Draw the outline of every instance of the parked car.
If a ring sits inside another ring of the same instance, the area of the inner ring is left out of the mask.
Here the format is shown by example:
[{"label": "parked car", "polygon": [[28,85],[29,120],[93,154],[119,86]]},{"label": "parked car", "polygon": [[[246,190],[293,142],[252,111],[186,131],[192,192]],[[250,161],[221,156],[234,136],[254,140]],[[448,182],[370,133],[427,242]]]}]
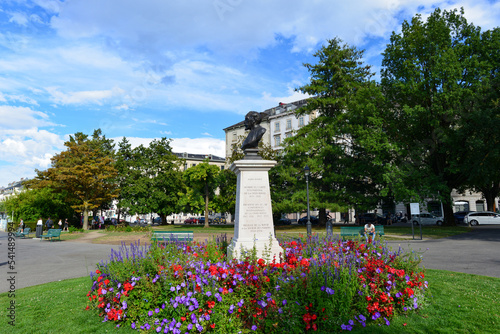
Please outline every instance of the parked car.
[{"label": "parked car", "polygon": [[467,214],[464,219],[464,223],[469,224],[469,222],[471,226],[483,225],[492,224],[500,224],[500,214],[498,213],[488,211],[485,211],[481,212],[472,212]]},{"label": "parked car", "polygon": [[184,224],[197,224],[199,220],[197,218],[191,217],[189,218],[185,220],[184,219]]},{"label": "parked car", "polygon": [[[275,225],[291,225],[291,223],[292,223],[290,219],[283,217],[279,219],[275,222]],[[307,216],[306,218],[306,223],[307,221]],[[312,220],[311,221],[312,223]]]},{"label": "parked car", "polygon": [[368,224],[381,225],[386,225],[387,223],[387,218],[380,214],[376,213],[360,213],[357,217],[357,221],[358,221],[360,225]]},{"label": "parked car", "polygon": [[140,219],[136,220],[134,222],[130,222],[130,226],[141,226],[143,227],[148,225],[148,222],[144,219]]},{"label": "parked car", "polygon": [[[319,218],[315,216],[310,216],[310,220],[312,225],[317,225],[319,222]],[[304,216],[298,220],[298,224],[301,225],[306,225],[307,223],[307,216]]]},{"label": "parked car", "polygon": [[419,224],[419,222],[423,225],[442,225],[443,221],[443,217],[439,217],[432,215],[434,214],[426,213],[422,213],[420,214],[416,214],[411,216],[411,220],[415,226]]},{"label": "parked car", "polygon": [[218,216],[213,219],[213,223],[218,224],[226,224],[227,222],[225,218],[220,216]]},{"label": "parked car", "polygon": [[[198,223],[204,225],[205,223],[205,217],[201,217],[198,219]],[[213,219],[209,217],[209,222],[207,223],[211,224],[213,223]]]},{"label": "parked car", "polygon": [[454,213],[454,217],[457,224],[464,223],[464,219],[466,215],[475,211],[459,211]]},{"label": "parked car", "polygon": [[162,220],[161,222],[161,217],[157,217],[153,219],[153,224],[161,224]]}]

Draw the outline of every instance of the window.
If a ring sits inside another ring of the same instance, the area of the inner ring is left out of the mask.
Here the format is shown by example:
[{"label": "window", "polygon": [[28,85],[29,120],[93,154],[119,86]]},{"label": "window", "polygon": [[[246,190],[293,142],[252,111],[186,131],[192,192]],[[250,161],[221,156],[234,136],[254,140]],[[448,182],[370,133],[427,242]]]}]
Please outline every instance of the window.
[{"label": "window", "polygon": [[285,138],[289,138],[292,137],[292,133],[290,132],[289,132],[285,134]]},{"label": "window", "polygon": [[304,117],[302,116],[300,117],[299,118],[299,127],[300,127],[304,126]]},{"label": "window", "polygon": [[278,121],[276,122],[275,123],[275,130],[273,131],[278,132],[280,131],[280,122]]},{"label": "window", "polygon": [[281,135],[275,135],[274,138],[275,142],[275,146],[280,146],[281,144]]},{"label": "window", "polygon": [[286,130],[290,130],[292,127],[292,121],[291,119],[287,119],[286,122]]},{"label": "window", "polygon": [[238,133],[234,132],[232,134],[232,142],[236,142],[237,140],[237,134]]}]

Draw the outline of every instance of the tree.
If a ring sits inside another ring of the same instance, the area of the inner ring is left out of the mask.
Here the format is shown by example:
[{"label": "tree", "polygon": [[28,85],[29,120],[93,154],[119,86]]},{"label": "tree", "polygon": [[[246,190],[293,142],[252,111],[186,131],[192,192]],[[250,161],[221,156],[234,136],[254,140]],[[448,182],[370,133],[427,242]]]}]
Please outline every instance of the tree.
[{"label": "tree", "polygon": [[486,70],[485,75],[479,83],[480,87],[474,101],[474,112],[467,115],[462,129],[465,139],[464,144],[470,151],[469,161],[465,162],[467,180],[460,190],[472,189],[481,193],[486,200],[488,210],[495,210],[495,198],[499,196],[500,192],[500,149],[500,73],[500,27],[484,32],[481,36],[479,61]]},{"label": "tree", "polygon": [[143,214],[153,212],[159,214],[163,222],[166,222],[166,216],[178,211],[179,193],[183,192],[184,188],[180,167],[180,163],[176,156],[172,151],[169,139],[163,138],[159,140],[153,140],[147,148],[142,145],[132,149],[125,137],[119,144],[116,167],[119,171],[118,180],[122,190],[119,200],[119,207],[134,214],[139,213]]},{"label": "tree", "polygon": [[236,175],[233,171],[226,169],[223,170],[218,173],[217,180],[216,179],[217,185],[218,193],[215,198],[215,205],[218,212],[229,212],[234,218],[236,203],[237,179]]},{"label": "tree", "polygon": [[[310,182],[312,207],[320,208],[320,223],[324,224],[326,220],[326,208],[340,209],[353,206],[361,210],[373,209],[381,199],[380,194],[384,189],[384,175],[390,146],[384,133],[380,113],[382,112],[383,100],[379,87],[371,79],[370,67],[361,62],[363,52],[345,44],[337,38],[331,40],[313,55],[318,59],[318,64],[305,64],[311,74],[311,82],[297,90],[313,96],[306,105],[297,111],[298,115],[318,113],[318,117],[311,120],[309,124],[299,129],[294,136],[286,139],[278,174],[286,177],[280,184],[285,192],[285,206],[300,202],[304,203],[304,192],[303,169],[307,164],[311,170]],[[295,190],[286,197],[288,185],[293,185]],[[297,176],[300,178],[301,192],[297,192]]]},{"label": "tree", "polygon": [[184,201],[185,207],[192,208],[185,211],[195,211],[200,209],[200,204],[204,203],[205,227],[209,228],[209,219],[208,214],[210,206],[210,198],[214,197],[217,186],[217,179],[219,172],[219,167],[215,165],[210,165],[207,159],[204,162],[189,168],[185,171],[183,177],[188,189],[184,196]]},{"label": "tree", "polygon": [[86,135],[82,133],[77,133],[70,137],[69,141],[65,142],[66,150],[54,156],[51,160],[52,167],[45,171],[37,171],[37,178],[33,180],[32,185],[37,188],[51,187],[56,191],[64,191],[67,195],[66,200],[70,203],[72,208],[83,213],[83,228],[88,229],[88,217],[89,211],[110,202],[114,198],[117,196],[119,191],[114,180],[117,174],[114,164],[114,159],[108,155],[101,145],[106,139],[99,134],[91,139]]},{"label": "tree", "polygon": [[[400,34],[393,33],[383,56],[382,85],[390,112],[386,116],[387,130],[392,140],[399,147],[392,166],[398,166],[394,173],[413,191],[406,192],[406,197],[414,196],[420,199],[439,196],[443,201],[446,225],[455,225],[452,208],[451,191],[464,185],[468,180],[466,163],[470,160],[471,149],[476,149],[477,142],[471,147],[463,144],[471,134],[464,132],[466,123],[478,111],[477,104],[478,95],[481,91],[481,82],[487,79],[487,63],[481,61],[481,37],[480,28],[468,23],[463,14],[463,10],[443,11],[436,9],[424,23],[420,15],[416,15],[410,23],[405,20]],[[483,129],[477,128],[474,133]]]},{"label": "tree", "polygon": [[65,202],[66,194],[65,192],[58,192],[48,187],[39,189],[27,189],[16,195],[9,197],[3,202],[5,211],[10,213],[14,211],[14,216],[18,219],[22,219],[27,222],[30,221],[36,221],[40,218],[54,217],[58,217],[62,219],[67,218],[71,218],[75,211]]}]

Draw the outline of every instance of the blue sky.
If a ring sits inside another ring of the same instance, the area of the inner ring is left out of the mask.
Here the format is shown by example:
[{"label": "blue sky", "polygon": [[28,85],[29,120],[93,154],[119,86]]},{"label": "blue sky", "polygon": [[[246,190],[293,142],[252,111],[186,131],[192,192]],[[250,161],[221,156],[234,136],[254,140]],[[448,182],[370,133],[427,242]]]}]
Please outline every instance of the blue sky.
[{"label": "blue sky", "polygon": [[0,0],[0,187],[24,177],[33,177],[36,169],[48,169],[52,156],[64,149],[63,143],[74,132],[92,133],[94,129],[101,128],[106,136],[119,141],[124,135],[135,145],[146,144],[154,138],[167,137],[173,139],[172,146],[176,152],[207,153],[224,156],[224,128],[240,121],[249,110],[262,111],[283,102],[291,102],[306,97],[293,90],[308,82],[308,73],[301,64],[315,61],[312,55],[327,39],[338,37],[350,44],[366,50],[365,61],[379,72],[382,53],[392,31],[399,31],[402,21],[420,13],[425,17],[437,7],[448,9],[463,7],[468,20],[486,30],[500,25],[500,2],[484,0],[443,1],[327,0],[301,1],[293,0],[202,0],[180,1],[158,0]]}]

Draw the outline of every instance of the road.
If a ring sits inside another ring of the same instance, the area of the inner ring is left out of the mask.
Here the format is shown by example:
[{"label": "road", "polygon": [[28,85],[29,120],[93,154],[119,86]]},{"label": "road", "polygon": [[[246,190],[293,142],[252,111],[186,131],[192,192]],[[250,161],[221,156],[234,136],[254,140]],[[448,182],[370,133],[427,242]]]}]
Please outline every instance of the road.
[{"label": "road", "polygon": [[[15,289],[61,280],[85,276],[96,269],[96,264],[109,258],[111,249],[116,249],[121,246],[68,241],[53,242],[30,239],[17,239],[14,252],[16,262],[14,271],[10,270],[7,263],[8,248],[7,233],[0,232],[0,294],[9,290],[8,278],[15,276]],[[387,242],[395,251],[398,247],[423,253],[423,266],[432,269],[439,269],[495,277],[500,278],[500,225],[495,225],[474,227],[472,232],[447,238],[438,239],[401,241],[393,240]]]}]

